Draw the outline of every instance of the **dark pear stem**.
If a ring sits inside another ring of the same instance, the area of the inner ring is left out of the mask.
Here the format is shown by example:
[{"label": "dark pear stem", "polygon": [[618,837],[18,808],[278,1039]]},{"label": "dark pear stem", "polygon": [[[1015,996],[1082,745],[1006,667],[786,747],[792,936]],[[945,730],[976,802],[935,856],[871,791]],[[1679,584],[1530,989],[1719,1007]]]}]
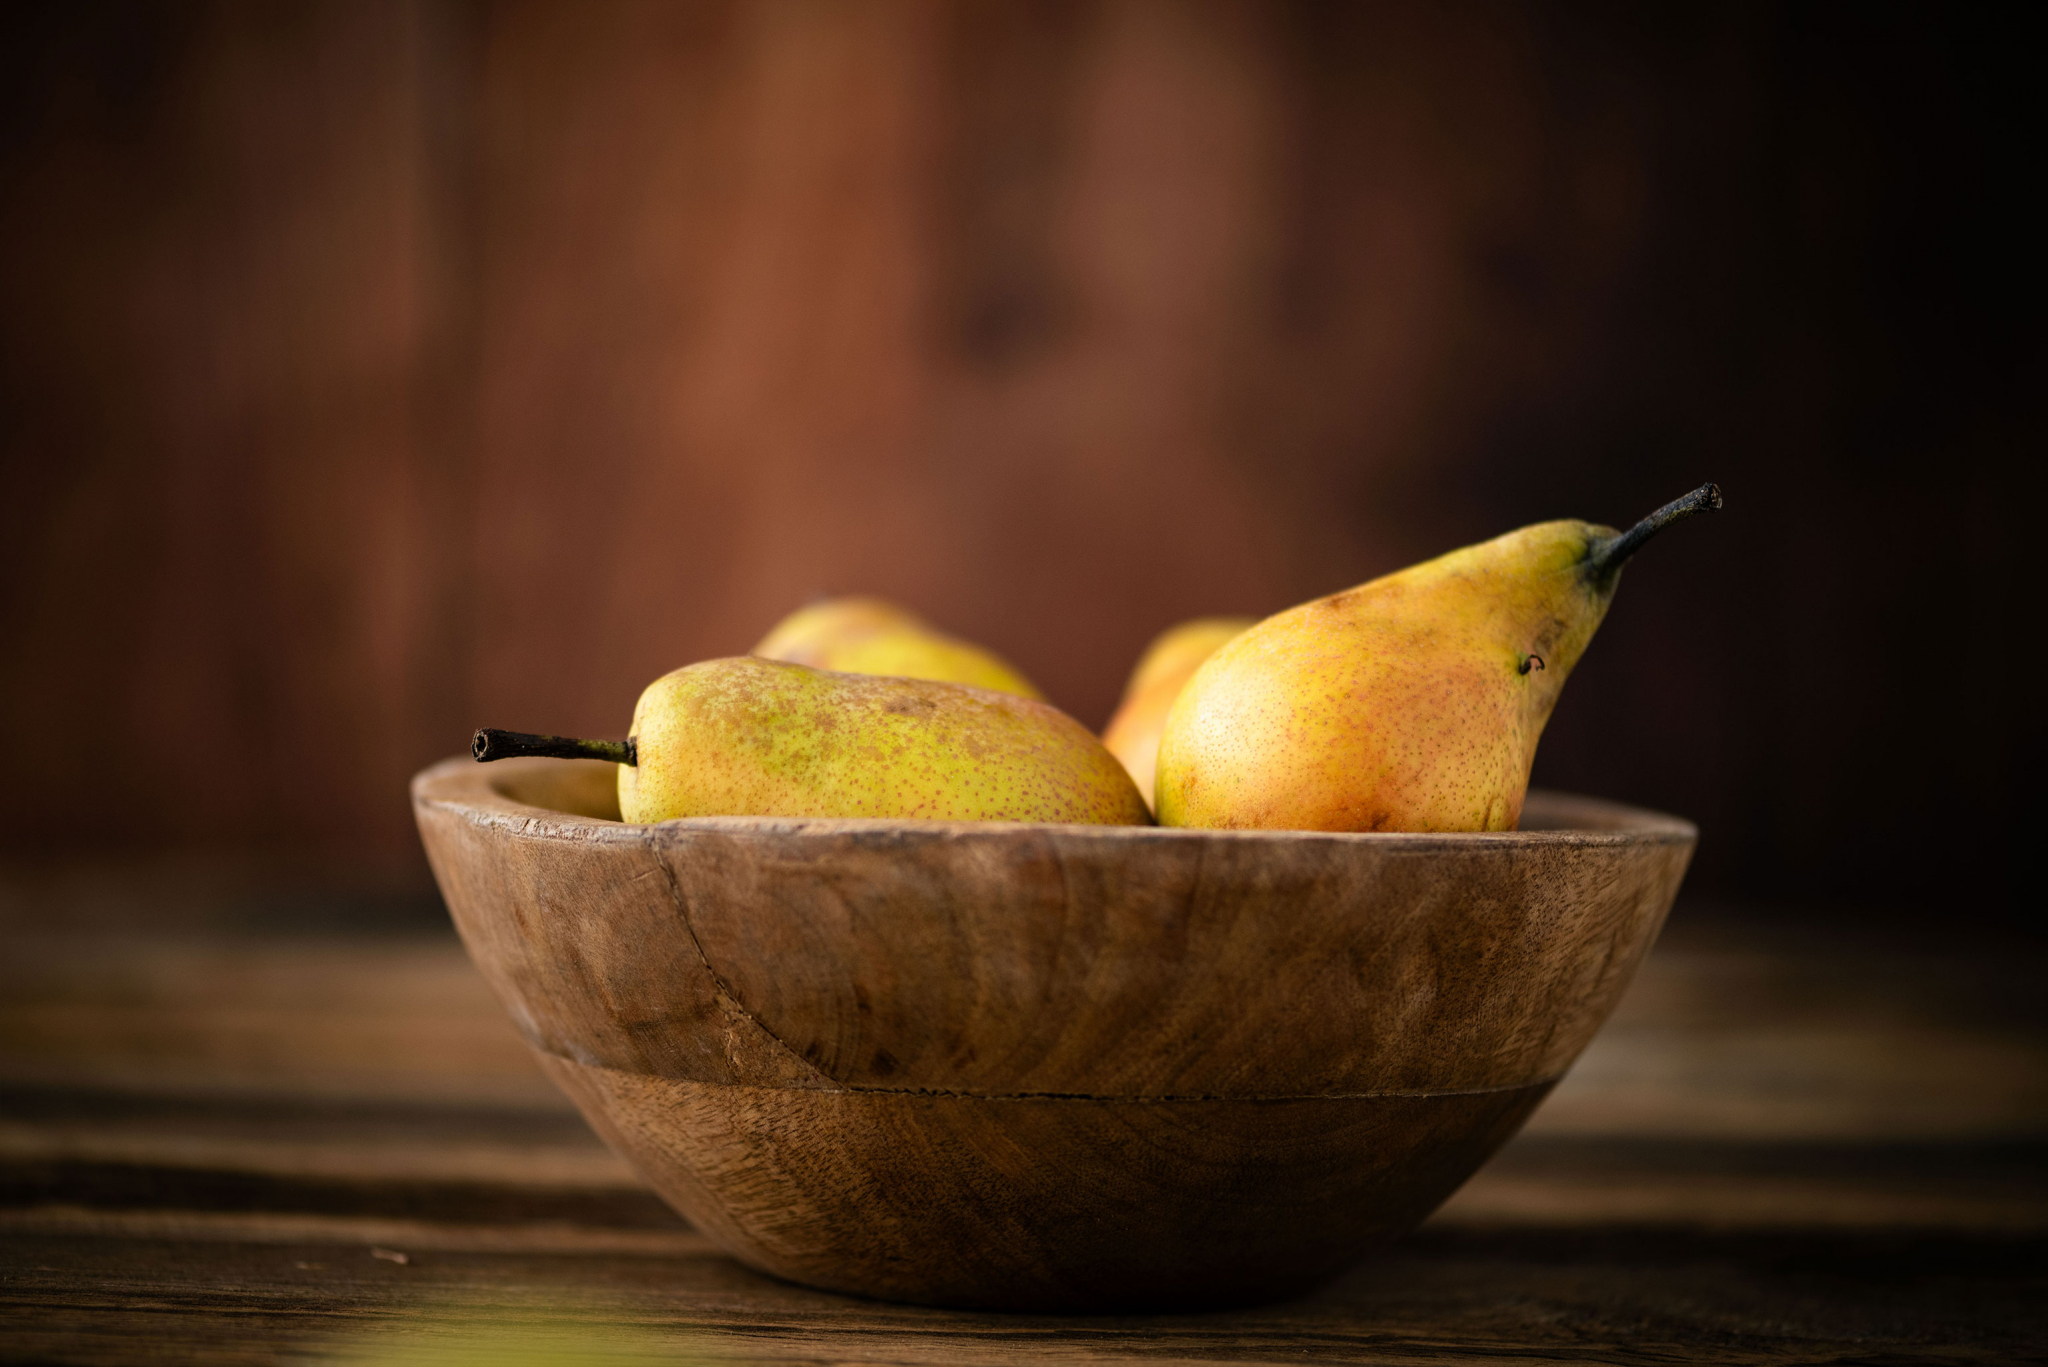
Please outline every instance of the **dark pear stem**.
[{"label": "dark pear stem", "polygon": [[1588,550],[1587,565],[1589,573],[1598,578],[1611,577],[1648,541],[1664,528],[1698,514],[1719,509],[1724,505],[1718,484],[1708,483],[1656,510],[1625,532],[1595,544]]},{"label": "dark pear stem", "polygon": [[594,759],[637,766],[636,741],[599,741],[511,731],[482,727],[474,733],[471,753],[478,763],[523,756]]}]

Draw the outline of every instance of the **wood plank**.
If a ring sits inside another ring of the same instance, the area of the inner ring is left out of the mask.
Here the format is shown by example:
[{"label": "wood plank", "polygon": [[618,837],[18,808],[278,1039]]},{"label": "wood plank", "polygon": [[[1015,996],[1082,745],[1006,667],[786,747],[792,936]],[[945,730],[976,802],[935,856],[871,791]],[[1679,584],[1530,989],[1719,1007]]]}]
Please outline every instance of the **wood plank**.
[{"label": "wood plank", "polygon": [[232,1094],[216,1097],[0,1086],[0,1163],[52,1162],[259,1174],[282,1178],[371,1182],[474,1182],[565,1189],[639,1189],[640,1183],[573,1112],[561,1107],[507,1107],[470,1104],[350,1101]]},{"label": "wood plank", "polygon": [[948,1312],[854,1301],[766,1280],[721,1257],[690,1251],[411,1248],[403,1265],[307,1228],[301,1238],[208,1242],[193,1228],[101,1235],[9,1232],[2,1346],[10,1357],[79,1362],[269,1360],[341,1357],[390,1361],[402,1350],[517,1334],[523,1343],[567,1336],[585,1351],[639,1352],[654,1361],[790,1363],[1435,1362],[1777,1363],[1849,1360],[2011,1362],[2035,1360],[2048,1328],[2048,1246],[2037,1240],[1782,1234],[1765,1239],[1642,1231],[1425,1232],[1317,1294],[1273,1307],[1212,1314],[1071,1319]]},{"label": "wood plank", "polygon": [[0,961],[0,1081],[141,1091],[369,1099],[465,1100],[512,1105],[568,1107],[538,1070],[515,1030],[450,933],[401,937],[122,932],[69,933],[8,931]]},{"label": "wood plank", "polygon": [[635,1184],[552,1183],[550,1162],[464,1177],[432,1162],[406,1179],[376,1150],[379,1133],[408,1151],[492,1129],[508,1154],[525,1138],[543,1152],[563,1140],[562,1116],[471,1107],[366,1109],[336,1138],[367,1140],[360,1169],[287,1171],[291,1148],[255,1149],[255,1171],[235,1171],[228,1147],[193,1155],[179,1134],[298,1134],[350,1109],[255,1101],[85,1097],[14,1090],[0,1099],[17,1130],[77,1126],[97,1108],[109,1132],[164,1135],[168,1143],[55,1162],[17,1146],[0,1168],[0,1356],[73,1362],[347,1360],[521,1360],[507,1348],[567,1343],[623,1361],[797,1363],[1322,1361],[1327,1362],[1712,1361],[1768,1363],[1886,1355],[1894,1361],[2021,1361],[2048,1330],[2048,1152],[2042,1145],[1808,1145],[1524,1138],[1422,1231],[1322,1292],[1278,1307],[1216,1314],[1085,1319],[959,1314],[853,1300],[777,1283],[739,1268]]},{"label": "wood plank", "polygon": [[1530,1132],[1552,1135],[1642,1135],[1817,1141],[1883,1138],[1924,1140],[2048,1136],[2048,995],[2041,991],[2040,945],[1963,945],[1859,927],[1851,934],[1682,905],[1600,1035],[1533,1119]]},{"label": "wood plank", "polygon": [[1871,1144],[1555,1138],[1525,1134],[1510,1144],[1431,1218],[1431,1227],[1460,1230],[1553,1229],[1662,1229],[1748,1233],[1874,1230],[2021,1235],[2048,1235],[2048,1144]]}]

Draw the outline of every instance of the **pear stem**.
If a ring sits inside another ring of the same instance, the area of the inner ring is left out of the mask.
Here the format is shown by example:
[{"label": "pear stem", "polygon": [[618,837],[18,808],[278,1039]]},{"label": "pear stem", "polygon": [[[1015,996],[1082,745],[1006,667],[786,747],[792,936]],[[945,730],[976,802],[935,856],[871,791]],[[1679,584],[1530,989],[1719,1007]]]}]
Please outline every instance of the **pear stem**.
[{"label": "pear stem", "polygon": [[481,728],[475,732],[472,741],[472,755],[479,763],[523,756],[533,756],[603,760],[637,766],[637,748],[634,740],[616,741],[599,741],[511,731],[492,728]]},{"label": "pear stem", "polygon": [[1598,576],[1612,575],[1649,540],[1664,528],[1698,514],[1719,509],[1724,505],[1718,484],[1708,483],[1658,509],[1624,532],[1596,544],[1590,550],[1587,561],[1590,572]]}]

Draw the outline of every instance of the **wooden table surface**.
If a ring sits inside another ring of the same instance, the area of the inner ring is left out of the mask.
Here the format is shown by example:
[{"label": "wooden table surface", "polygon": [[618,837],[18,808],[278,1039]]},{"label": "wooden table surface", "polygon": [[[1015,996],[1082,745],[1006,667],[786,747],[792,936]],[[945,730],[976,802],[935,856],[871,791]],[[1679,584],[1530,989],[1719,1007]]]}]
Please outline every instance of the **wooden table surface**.
[{"label": "wooden table surface", "polygon": [[778,1283],[733,1264],[645,1191],[546,1084],[446,929],[416,917],[364,928],[340,912],[222,916],[19,878],[0,887],[0,1359],[10,1362],[707,1363],[1489,1362],[2011,1362],[2048,1360],[2048,1003],[2038,942],[1936,952],[1912,937],[1847,928],[1791,934],[1768,918],[1683,905],[1617,1017],[1524,1133],[1417,1234],[1313,1296],[1265,1308],[1180,1316],[1058,1318],[950,1312],[864,1302]]}]

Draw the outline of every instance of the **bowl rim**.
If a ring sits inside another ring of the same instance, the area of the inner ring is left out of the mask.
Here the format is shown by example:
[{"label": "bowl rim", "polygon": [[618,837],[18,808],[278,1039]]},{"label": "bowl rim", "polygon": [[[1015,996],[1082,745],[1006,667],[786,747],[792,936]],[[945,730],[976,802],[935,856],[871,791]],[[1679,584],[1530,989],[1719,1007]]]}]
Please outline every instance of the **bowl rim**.
[{"label": "bowl rim", "polygon": [[1057,834],[1062,838],[1094,842],[1219,841],[1242,843],[1362,845],[1405,850],[1478,849],[1695,844],[1697,825],[1683,818],[1604,799],[1532,787],[1527,804],[1566,824],[1503,832],[1343,832],[1221,829],[1067,823],[760,816],[706,816],[639,824],[534,805],[507,792],[518,778],[544,772],[542,766],[591,765],[597,761],[521,757],[483,765],[466,756],[454,756],[422,769],[410,784],[414,806],[454,812],[475,825],[498,828],[521,838],[609,843],[669,843],[696,833],[834,839],[850,837],[978,839]]}]

